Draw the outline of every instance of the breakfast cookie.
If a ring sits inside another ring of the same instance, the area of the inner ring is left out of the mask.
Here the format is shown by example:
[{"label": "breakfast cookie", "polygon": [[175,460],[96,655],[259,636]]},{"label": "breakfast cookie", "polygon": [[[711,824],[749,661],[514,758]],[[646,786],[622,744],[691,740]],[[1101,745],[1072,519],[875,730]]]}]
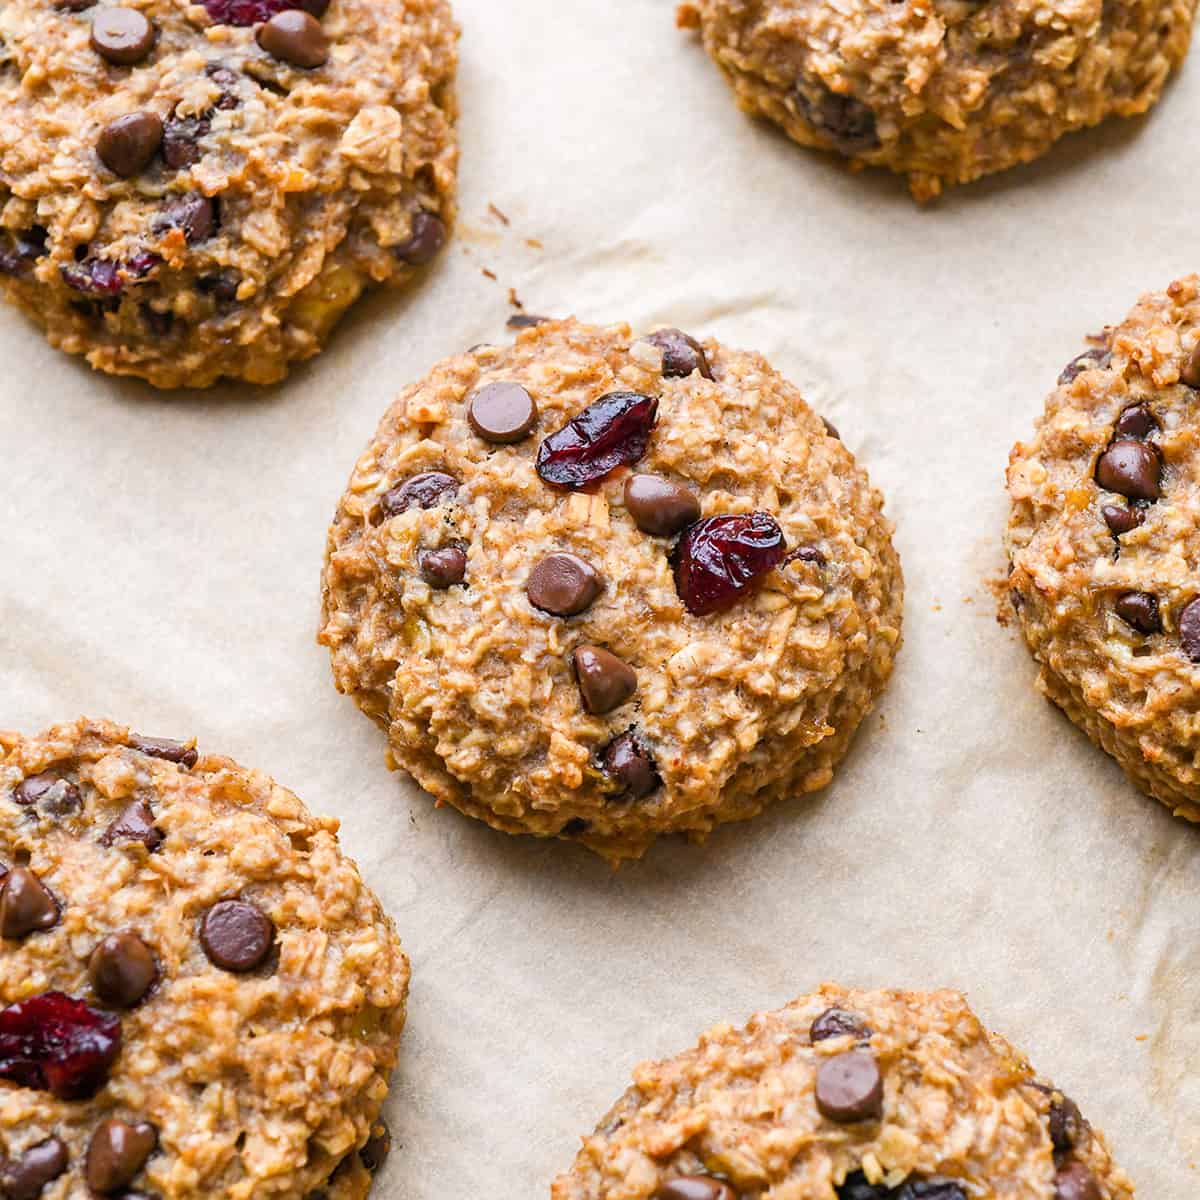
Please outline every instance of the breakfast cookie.
[{"label": "breakfast cookie", "polygon": [[889,675],[900,638],[902,579],[879,496],[836,435],[762,358],[667,328],[636,338],[624,324],[601,329],[565,319],[526,327],[511,347],[482,346],[443,362],[397,397],[355,469],[328,536],[321,641],[330,649],[336,685],[389,732],[392,759],[438,799],[507,832],[574,838],[613,861],[640,856],[658,833],[678,832],[701,838],[721,822],[751,817],[773,799],[823,788]]},{"label": "breakfast cookie", "polygon": [[1007,535],[1012,598],[1024,635],[1039,665],[1039,688],[1122,766],[1133,782],[1187,819],[1200,821],[1200,482],[1200,282],[1194,274],[1141,298],[1123,324],[1108,330],[1064,369],[1031,441],[1014,446],[1006,479],[1012,506]]},{"label": "breakfast cookie", "polygon": [[337,821],[312,817],[297,798],[264,775],[182,743],[139,736],[108,722],[78,721],[29,739],[0,733],[0,1194],[8,1200],[84,1200],[90,1198],[361,1200],[387,1145],[386,1128],[378,1121],[404,1020],[409,968],[392,925],[337,844]]},{"label": "breakfast cookie", "polygon": [[775,121],[798,143],[840,153],[857,164],[881,165],[906,176],[917,200],[933,199],[946,184],[962,183],[1041,156],[1061,136],[1114,115],[1129,116],[1147,111],[1158,100],[1169,73],[1185,59],[1196,0],[992,0],[986,4],[962,0],[847,0],[839,5],[810,0],[688,0],[678,8],[679,25],[701,29],[707,51],[726,75],[742,110]]},{"label": "breakfast cookie", "polygon": [[1133,1185],[1113,1163],[1102,1135],[1090,1126],[1070,1099],[1040,1077],[1009,1044],[983,1027],[958,992],[851,991],[826,984],[816,995],[802,996],[778,1011],[758,1014],[740,1031],[725,1023],[705,1033],[696,1047],[668,1061],[643,1063],[634,1071],[634,1083],[584,1144],[572,1168],[552,1185],[552,1200],[755,1200],[766,1195],[794,1200],[1133,1200]]},{"label": "breakfast cookie", "polygon": [[265,385],[284,378],[292,362],[314,355],[339,317],[368,286],[405,282],[437,255],[454,217],[456,29],[447,0],[36,0],[7,0],[0,16],[0,281],[6,294],[44,329],[51,343],[110,373],[139,376],[160,387],[203,387],[226,375]]}]

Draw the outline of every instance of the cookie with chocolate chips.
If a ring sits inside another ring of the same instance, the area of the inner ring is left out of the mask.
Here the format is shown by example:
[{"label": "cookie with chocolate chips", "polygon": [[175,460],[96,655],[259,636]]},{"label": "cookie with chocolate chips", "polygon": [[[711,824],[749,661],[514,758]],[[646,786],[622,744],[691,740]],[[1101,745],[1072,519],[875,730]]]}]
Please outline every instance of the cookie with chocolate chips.
[{"label": "cookie with chocolate chips", "polygon": [[678,6],[678,24],[701,31],[705,48],[724,73],[742,110],[777,123],[797,142],[905,175],[916,200],[930,200],[948,185],[963,183],[1041,156],[1064,134],[1119,116],[1143,114],[1158,100],[1169,74],[1182,63],[1189,47],[1196,0],[1135,0],[1118,4],[1069,0],[940,0],[936,4],[851,0],[836,5],[813,0],[686,0]]},{"label": "cookie with chocolate chips", "polygon": [[800,997],[778,1011],[759,1013],[741,1030],[725,1023],[705,1033],[696,1047],[669,1060],[639,1064],[631,1087],[584,1142],[572,1167],[552,1184],[551,1200],[753,1200],[767,1195],[822,1200],[970,1200],[1017,1196],[1047,1200],[1134,1200],[1133,1184],[1112,1160],[1103,1136],[1089,1125],[1071,1099],[1036,1075],[1020,1053],[982,1026],[958,992],[856,991],[825,984],[818,993]]},{"label": "cookie with chocolate chips", "polygon": [[613,861],[640,856],[659,833],[703,837],[719,823],[751,817],[772,800],[823,788],[889,676],[900,638],[902,581],[881,499],[846,448],[764,359],[673,328],[646,332],[547,320],[522,330],[512,346],[480,346],[441,363],[397,398],[356,466],[329,533],[320,639],[330,650],[336,685],[388,732],[392,760],[438,799],[505,831],[577,840]]},{"label": "cookie with chocolate chips", "polygon": [[1200,705],[1200,465],[1200,279],[1193,275],[1140,299],[1127,318],[1064,368],[1032,438],[1013,447],[1007,477],[1011,508],[1006,544],[1012,567],[1009,583],[1021,628],[1039,666],[1038,687],[1101,747],[1114,756],[1134,783],[1189,820],[1200,821],[1200,737],[1194,716]]},{"label": "cookie with chocolate chips", "polygon": [[290,791],[226,758],[200,753],[192,743],[140,737],[108,722],[80,721],[28,738],[0,732],[0,1196],[10,1200],[95,1200],[106,1196],[190,1200],[196,1197],[363,1200],[389,1143],[379,1117],[404,1022],[409,966],[391,923],[337,843],[335,820],[313,817]]},{"label": "cookie with chocolate chips", "polygon": [[222,376],[266,385],[284,378],[293,363],[316,354],[342,313],[369,287],[407,283],[435,258],[447,240],[455,216],[457,29],[447,0],[73,0],[13,0],[0,7],[0,105],[0,289],[44,330],[51,343],[109,373],[138,376],[161,388],[209,386]]}]

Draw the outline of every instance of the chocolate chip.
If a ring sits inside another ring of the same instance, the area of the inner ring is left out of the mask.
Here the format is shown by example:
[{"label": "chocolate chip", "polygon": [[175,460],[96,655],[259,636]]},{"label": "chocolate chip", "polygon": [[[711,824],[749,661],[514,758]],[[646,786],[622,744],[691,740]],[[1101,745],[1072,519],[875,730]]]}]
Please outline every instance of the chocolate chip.
[{"label": "chocolate chip", "polygon": [[211,125],[209,115],[179,116],[174,112],[164,123],[162,154],[167,166],[174,169],[182,169],[195,164],[201,157],[199,141],[210,132]]},{"label": "chocolate chip", "polygon": [[821,417],[822,423],[828,436],[841,441],[841,436],[836,426],[826,418]]},{"label": "chocolate chip", "polygon": [[392,1143],[390,1131],[386,1123],[381,1120],[373,1124],[367,1141],[359,1150],[359,1158],[366,1170],[373,1174],[381,1168],[389,1155]]},{"label": "chocolate chip", "polygon": [[562,827],[559,832],[560,837],[568,838],[577,837],[587,832],[590,828],[590,823],[583,818],[575,817],[567,821]]},{"label": "chocolate chip", "polygon": [[224,900],[212,906],[203,918],[200,936],[202,946],[209,960],[215,965],[225,970],[238,973],[253,970],[265,961],[274,943],[275,930],[271,921],[256,905],[244,901]]},{"label": "chocolate chip", "polygon": [[1078,355],[1064,368],[1058,377],[1057,384],[1061,386],[1071,382],[1084,371],[1097,368],[1105,369],[1111,364],[1111,352],[1101,348],[1092,348]]},{"label": "chocolate chip", "polygon": [[215,202],[200,192],[191,192],[173,199],[155,216],[151,224],[152,233],[160,234],[172,229],[182,230],[187,245],[197,244],[210,238],[217,229],[217,214]]},{"label": "chocolate chip", "polygon": [[61,1176],[67,1168],[69,1157],[65,1144],[55,1136],[33,1146],[18,1159],[0,1164],[0,1194],[7,1200],[36,1200],[47,1184]]},{"label": "chocolate chip", "polygon": [[637,676],[633,669],[611,652],[595,645],[582,645],[573,652],[573,665],[585,709],[591,714],[605,714],[621,706],[633,695],[637,687]]},{"label": "chocolate chip", "polygon": [[393,252],[395,256],[410,265],[419,266],[429,263],[439,252],[445,244],[447,236],[446,225],[440,217],[433,213],[422,210],[413,215],[409,239],[394,247]]},{"label": "chocolate chip", "polygon": [[468,561],[466,552],[461,546],[449,545],[439,549],[421,550],[418,556],[419,567],[423,579],[433,588],[443,590],[463,582]]},{"label": "chocolate chip", "polygon": [[82,796],[77,786],[69,781],[60,779],[48,772],[23,779],[13,790],[13,800],[21,806],[34,806],[51,816],[62,817],[79,810],[83,804]]},{"label": "chocolate chip", "polygon": [[1178,620],[1178,629],[1182,648],[1189,659],[1195,663],[1200,661],[1200,596],[1189,602],[1181,611]]},{"label": "chocolate chip", "polygon": [[272,16],[258,31],[257,42],[262,49],[277,59],[300,68],[309,69],[320,67],[329,59],[329,40],[316,18],[301,9],[287,9]]},{"label": "chocolate chip", "polygon": [[626,481],[624,487],[624,500],[626,508],[640,531],[655,536],[673,536],[698,519],[701,511],[699,500],[691,490],[679,483],[651,474],[633,474]]},{"label": "chocolate chip", "polygon": [[1200,390],[1200,340],[1198,340],[1180,373],[1181,381],[1188,386]]},{"label": "chocolate chip", "polygon": [[152,1124],[145,1122],[132,1123],[116,1118],[108,1118],[99,1124],[93,1134],[88,1147],[85,1172],[87,1184],[93,1191],[102,1195],[117,1192],[128,1186],[141,1170],[157,1144],[157,1131]]},{"label": "chocolate chip", "polygon": [[94,948],[88,963],[89,979],[98,997],[107,1004],[123,1008],[132,1008],[144,997],[158,978],[158,967],[153,953],[136,933],[123,931],[106,937]]},{"label": "chocolate chip", "polygon": [[614,784],[618,785],[619,793],[624,799],[639,800],[649,795],[659,787],[662,781],[653,758],[632,729],[617,736],[602,752],[601,761],[605,773]]},{"label": "chocolate chip", "polygon": [[225,267],[211,274],[202,277],[196,282],[201,291],[212,295],[219,303],[230,303],[236,300],[242,277],[240,271],[234,268]]},{"label": "chocolate chip", "polygon": [[136,800],[127,805],[123,811],[107,828],[100,840],[103,845],[110,846],[119,841],[137,841],[142,843],[150,853],[156,852],[166,836],[154,824],[154,816],[148,804],[141,800]]},{"label": "chocolate chip", "polygon": [[664,1181],[653,1194],[653,1200],[737,1200],[737,1195],[728,1183],[709,1176],[699,1175],[683,1175]]},{"label": "chocolate chip", "polygon": [[219,62],[209,62],[205,68],[205,74],[221,89],[221,93],[214,103],[215,108],[227,111],[240,107],[241,101],[236,92],[240,85],[242,76],[236,71]]},{"label": "chocolate chip", "polygon": [[1053,1093],[1048,1115],[1049,1134],[1055,1150],[1066,1153],[1078,1143],[1086,1124],[1078,1107],[1072,1100],[1061,1093]]},{"label": "chocolate chip", "polygon": [[1118,537],[1143,524],[1146,514],[1142,508],[1131,506],[1127,507],[1111,505],[1104,505],[1101,510],[1103,518],[1111,532]]},{"label": "chocolate chip", "polygon": [[140,110],[118,118],[102,128],[97,143],[97,152],[104,165],[120,178],[129,178],[142,172],[153,160],[163,140],[163,123],[156,113]]},{"label": "chocolate chip", "polygon": [[846,155],[870,151],[879,147],[874,113],[866,104],[854,97],[834,92],[818,79],[802,78],[793,92],[802,115],[815,130],[829,139],[837,150]]},{"label": "chocolate chip", "polygon": [[134,733],[130,738],[129,744],[132,749],[143,754],[183,766],[188,769],[196,765],[199,755],[195,745],[164,738],[146,737]]},{"label": "chocolate chip", "polygon": [[60,916],[60,905],[34,871],[24,867],[15,867],[7,874],[0,892],[0,937],[11,940],[20,940],[35,932],[48,930],[58,923]]},{"label": "chocolate chip", "polygon": [[1097,464],[1095,478],[1100,487],[1131,499],[1156,500],[1160,494],[1160,478],[1161,460],[1157,449],[1149,444],[1133,440],[1116,440],[1100,458]]},{"label": "chocolate chip", "polygon": [[810,1039],[814,1043],[836,1037],[851,1036],[860,1041],[865,1041],[871,1036],[872,1032],[868,1025],[855,1013],[836,1007],[829,1007],[812,1022],[810,1029]]},{"label": "chocolate chip", "polygon": [[511,330],[520,330],[535,327],[552,319],[542,315],[519,312],[509,316],[506,322],[506,327]]},{"label": "chocolate chip", "polygon": [[937,1179],[926,1179],[924,1180],[906,1180],[896,1192],[893,1200],[969,1200],[961,1185],[954,1181]]},{"label": "chocolate chip", "polygon": [[1145,404],[1137,404],[1123,410],[1114,425],[1114,433],[1122,438],[1143,439],[1160,428],[1159,423]]},{"label": "chocolate chip", "polygon": [[468,420],[475,433],[486,442],[499,444],[514,443],[526,437],[537,423],[538,409],[535,400],[525,388],[515,382],[501,381],[486,385],[472,396],[468,405]]},{"label": "chocolate chip", "polygon": [[817,1068],[816,1081],[816,1101],[819,1111],[828,1119],[841,1124],[876,1119],[882,1117],[883,1101],[883,1080],[877,1063],[870,1051],[854,1050],[822,1060]]},{"label": "chocolate chip", "polygon": [[1162,632],[1162,627],[1157,598],[1148,592],[1130,591],[1119,596],[1114,603],[1114,610],[1121,619],[1138,633],[1148,636]]},{"label": "chocolate chip", "polygon": [[1091,1170],[1081,1162],[1072,1162],[1059,1168],[1055,1181],[1055,1200],[1103,1200],[1099,1184]]},{"label": "chocolate chip", "polygon": [[545,556],[531,571],[526,582],[526,593],[531,606],[556,616],[568,617],[579,613],[590,607],[602,590],[602,581],[595,569],[578,556],[568,553],[556,553]]},{"label": "chocolate chip", "polygon": [[113,64],[126,66],[141,62],[151,51],[155,42],[155,28],[139,10],[121,7],[103,7],[93,19],[90,40],[92,48],[106,60]]},{"label": "chocolate chip", "polygon": [[420,473],[391,488],[380,497],[379,506],[381,515],[385,519],[398,515],[413,507],[428,509],[438,506],[457,493],[459,481],[447,473],[435,470]]},{"label": "chocolate chip", "polygon": [[706,379],[712,380],[712,373],[704,349],[695,339],[675,328],[668,328],[651,333],[644,340],[658,348],[662,355],[662,375],[667,378],[685,378],[697,371]]}]

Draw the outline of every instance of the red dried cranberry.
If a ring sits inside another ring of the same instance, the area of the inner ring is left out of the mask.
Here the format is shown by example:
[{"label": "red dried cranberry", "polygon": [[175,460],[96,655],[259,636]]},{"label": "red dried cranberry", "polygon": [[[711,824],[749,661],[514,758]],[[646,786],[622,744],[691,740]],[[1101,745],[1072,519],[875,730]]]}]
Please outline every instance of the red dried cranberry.
[{"label": "red dried cranberry", "polygon": [[559,430],[543,440],[537,456],[537,472],[546,483],[575,491],[601,480],[619,466],[633,464],[643,457],[656,422],[658,403],[656,399],[634,392],[613,392],[599,398]]},{"label": "red dried cranberry", "polygon": [[92,1008],[87,1003],[57,991],[49,991],[0,1010],[0,1077],[26,1087],[49,1091],[62,1100],[87,1098],[102,1086],[121,1046],[121,1026],[118,1017]]},{"label": "red dried cranberry", "polygon": [[201,0],[213,22],[238,26],[248,26],[264,22],[280,12],[290,9],[301,8],[319,19],[328,8],[329,0]]},{"label": "red dried cranberry", "polygon": [[671,556],[677,591],[687,610],[695,615],[706,615],[729,608],[784,559],[788,549],[781,528],[771,516],[761,511],[743,515],[726,515],[704,518],[688,527]]},{"label": "red dried cranberry", "polygon": [[161,257],[143,250],[134,255],[130,259],[120,263],[105,259],[85,258],[78,262],[61,266],[60,272],[65,283],[76,290],[97,296],[114,296],[120,293],[128,282],[143,278],[162,262]]}]

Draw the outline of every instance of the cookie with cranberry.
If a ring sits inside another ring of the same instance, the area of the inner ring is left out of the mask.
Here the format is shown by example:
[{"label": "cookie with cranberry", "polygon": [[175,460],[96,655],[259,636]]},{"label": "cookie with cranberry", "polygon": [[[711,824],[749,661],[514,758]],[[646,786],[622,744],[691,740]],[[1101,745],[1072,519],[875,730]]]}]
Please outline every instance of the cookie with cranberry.
[{"label": "cookie with cranberry", "polygon": [[984,4],[958,0],[908,4],[887,0],[851,0],[837,5],[811,0],[686,0],[678,8],[679,24],[701,30],[705,47],[726,76],[740,109],[777,123],[798,143],[843,155],[855,165],[878,165],[907,176],[914,198],[931,200],[947,185],[963,183],[1041,156],[1063,135],[1112,117],[1142,114],[1158,100],[1169,74],[1182,63],[1189,47],[1196,0],[1135,0],[1117,5],[1094,0],[1000,0]]},{"label": "cookie with cranberry", "polygon": [[0,8],[0,285],[58,347],[109,373],[140,376],[160,388],[204,387],[224,376],[264,384],[282,380],[293,363],[317,353],[339,317],[367,287],[408,282],[443,246],[454,216],[456,29],[447,0],[64,0],[13,0]]},{"label": "cookie with cranberry", "polygon": [[696,1047],[672,1059],[637,1066],[633,1085],[584,1142],[572,1168],[553,1182],[551,1200],[754,1200],[767,1195],[817,1200],[990,1200],[1018,1196],[1032,1200],[1133,1200],[1133,1186],[1113,1163],[1102,1135],[1089,1125],[1074,1102],[1040,1077],[1006,1041],[984,1028],[958,992],[855,991],[827,985],[779,1010],[755,1015],[743,1029],[721,1024],[703,1035]]},{"label": "cookie with cranberry", "polygon": [[337,821],[312,816],[295,796],[264,775],[185,743],[140,736],[108,722],[80,721],[29,738],[0,733],[0,1194],[12,1200],[158,1197],[167,1200],[201,1197],[362,1200],[387,1143],[379,1118],[404,1021],[409,967],[392,925],[337,842]]},{"label": "cookie with cranberry", "polygon": [[761,357],[667,328],[638,337],[625,325],[599,328],[570,320],[541,322],[520,332],[514,345],[479,347],[443,362],[397,397],[356,466],[329,533],[320,639],[331,651],[335,683],[388,732],[392,759],[438,799],[507,832],[576,839],[613,861],[639,856],[659,833],[703,837],[719,823],[751,817],[772,800],[824,787],[890,674],[900,638],[902,580],[881,498],[838,437]]},{"label": "cookie with cranberry", "polygon": [[1116,758],[1132,781],[1181,816],[1200,822],[1200,603],[1200,424],[1200,281],[1194,274],[1141,298],[1124,322],[1108,330],[1064,369],[1030,440],[1014,446],[1006,478],[1012,506],[1007,533],[1011,595],[1020,625],[1039,667],[1038,687],[1100,746]]}]

